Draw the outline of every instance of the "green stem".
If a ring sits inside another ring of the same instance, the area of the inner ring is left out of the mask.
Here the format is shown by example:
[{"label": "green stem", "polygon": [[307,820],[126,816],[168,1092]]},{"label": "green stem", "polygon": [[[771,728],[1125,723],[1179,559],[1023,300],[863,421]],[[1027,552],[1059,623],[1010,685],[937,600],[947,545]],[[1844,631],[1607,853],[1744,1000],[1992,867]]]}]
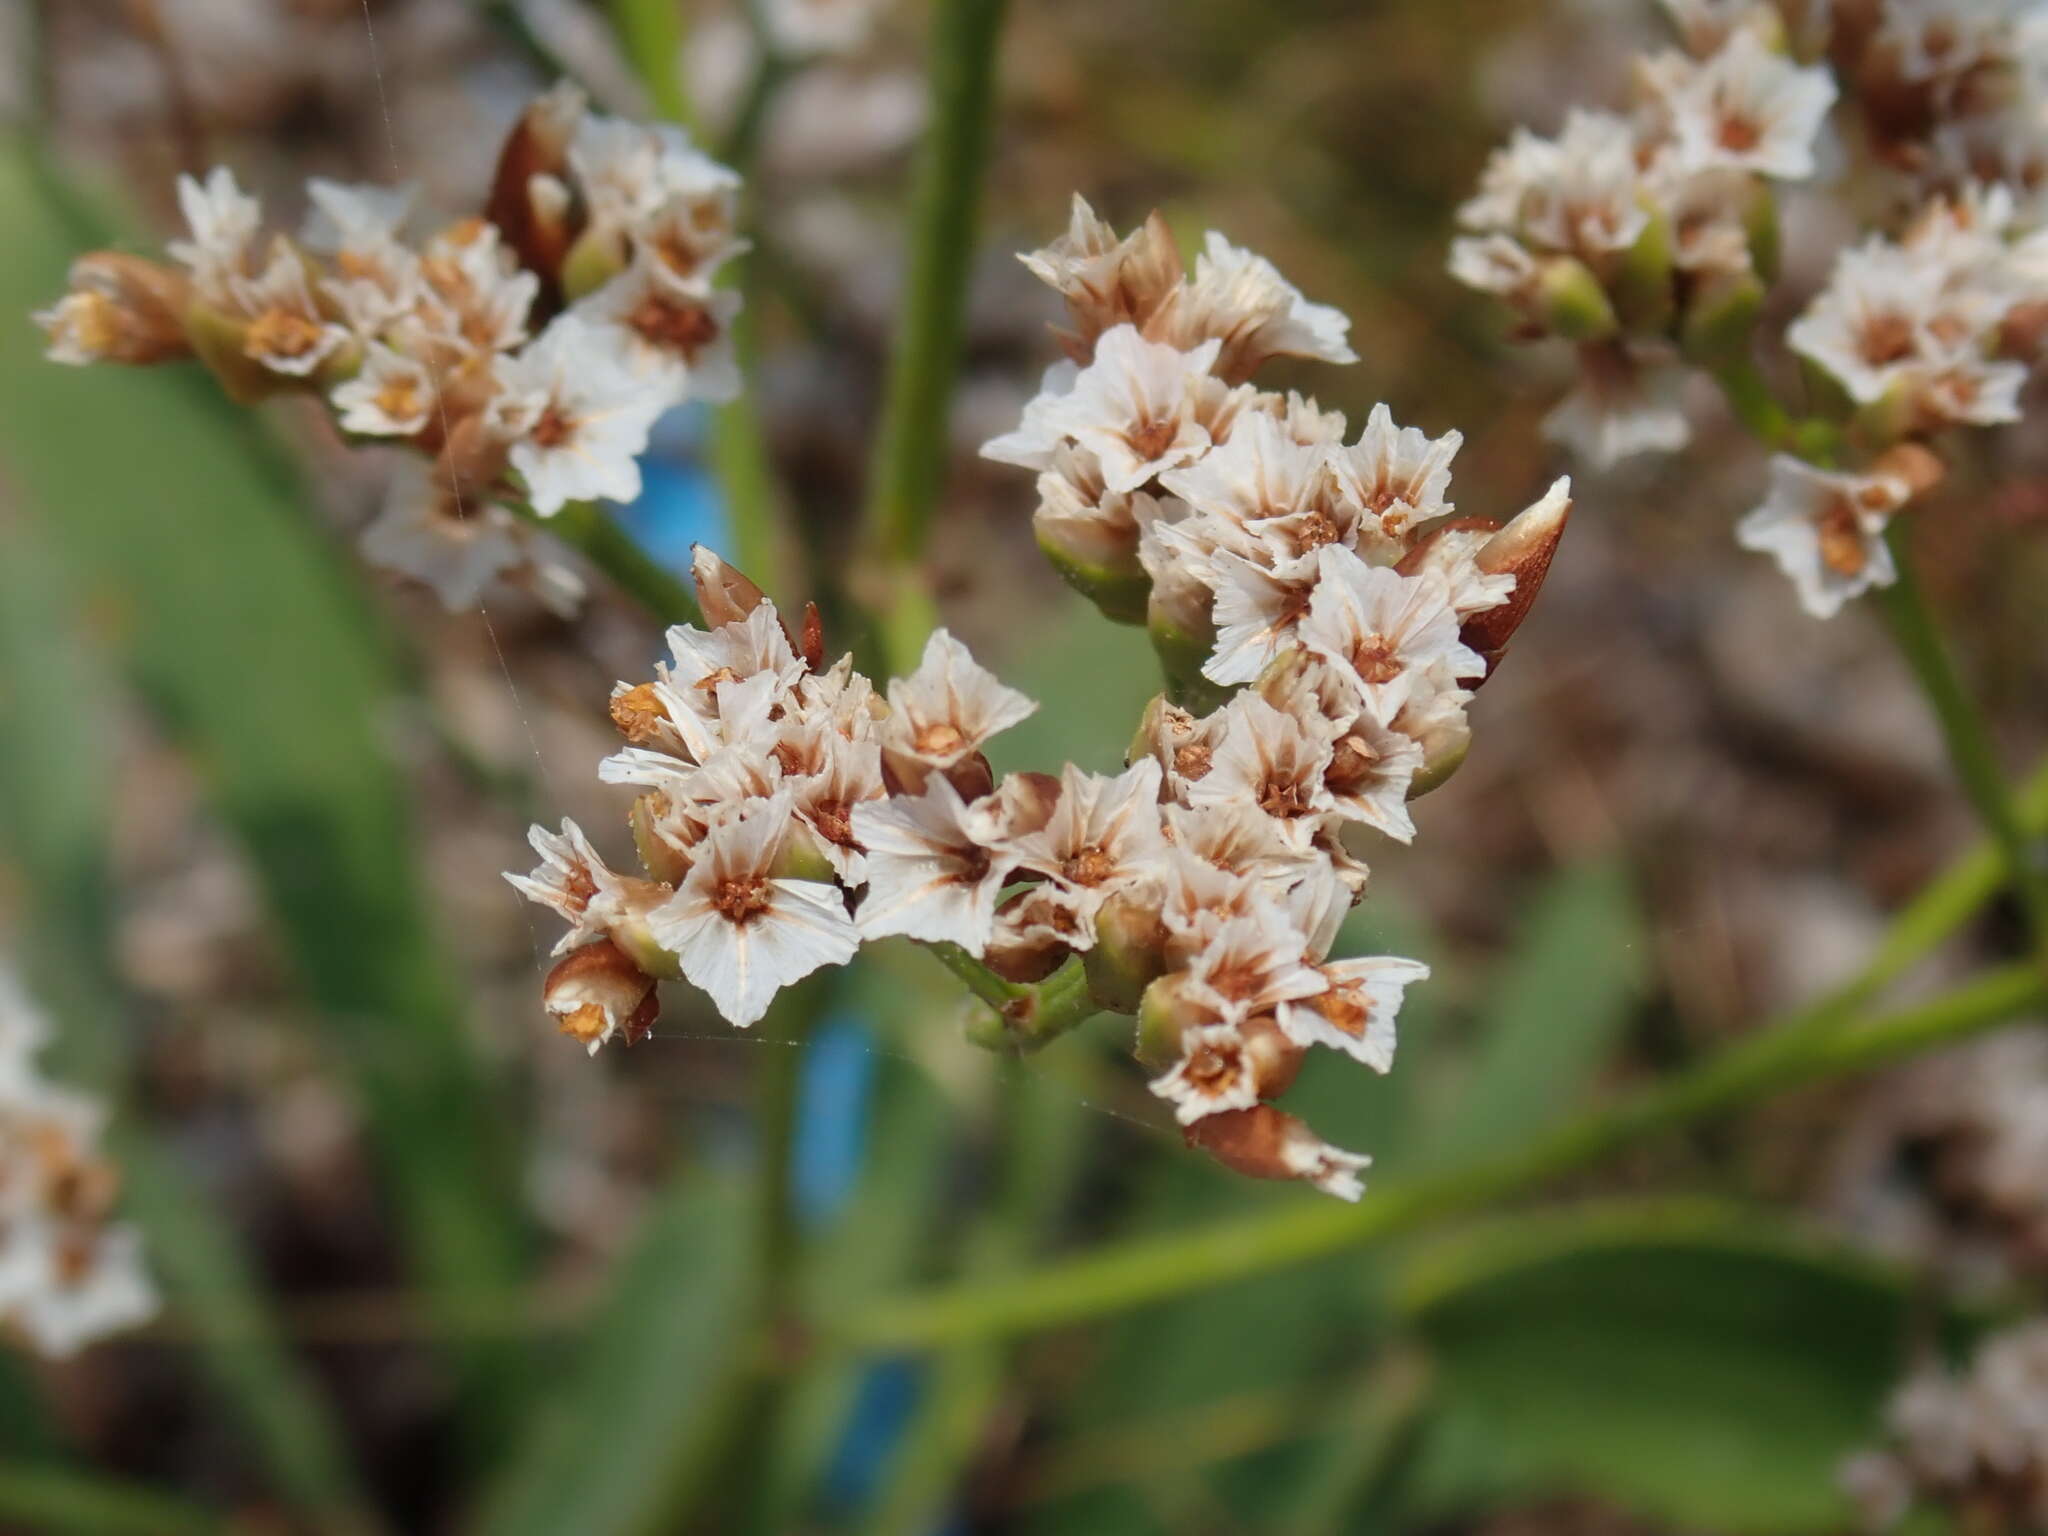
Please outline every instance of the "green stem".
[{"label": "green stem", "polygon": [[637,601],[659,622],[701,624],[703,620],[691,586],[647,554],[609,513],[594,503],[569,503],[552,517],[541,517],[522,504],[509,504],[513,510],[565,545],[577,550],[625,593]]},{"label": "green stem", "polygon": [[1072,960],[1044,981],[1030,985],[1008,982],[957,945],[939,942],[925,947],[990,1009],[990,1015],[969,1027],[968,1040],[987,1049],[1011,1053],[1031,1052],[1045,1046],[1103,1010],[1093,1000],[1080,962]]},{"label": "green stem", "polygon": [[1885,533],[1897,571],[1895,582],[1879,590],[1879,600],[1894,639],[1935,712],[1953,766],[1976,813],[2001,852],[2005,869],[2024,907],[2037,947],[2048,955],[2048,878],[2035,856],[2033,842],[1999,766],[1986,721],[1965,690],[1919,588],[1905,524],[1895,519]]},{"label": "green stem", "polygon": [[16,1529],[50,1533],[78,1533],[83,1536],[226,1536],[231,1526],[226,1519],[154,1490],[66,1468],[0,1465],[0,1511]]},{"label": "green stem", "polygon": [[608,0],[607,9],[621,50],[639,78],[655,115],[674,122],[694,127],[690,106],[682,84],[681,65],[685,36],[683,7],[674,0]]},{"label": "green stem", "polygon": [[974,1286],[950,1287],[885,1301],[827,1328],[838,1344],[862,1350],[906,1350],[1075,1323],[1362,1246],[1526,1192],[1560,1175],[1585,1167],[1623,1146],[1806,1083],[1867,1069],[1996,1027],[2044,1003],[2044,984],[2033,965],[2003,968],[1914,1009],[1844,1028],[1832,1014],[1812,1019],[1789,1042],[1780,1031],[1752,1036],[1689,1070],[1566,1124],[1516,1153],[1439,1175],[1389,1181],[1358,1206],[1304,1203],[1262,1216],[1211,1225],[1195,1232],[1139,1241]]},{"label": "green stem", "polygon": [[909,236],[909,261],[868,495],[866,535],[870,557],[886,572],[913,572],[925,545],[947,462],[949,400],[958,360],[967,286],[995,99],[995,57],[1003,10],[1002,0],[937,0],[931,48],[931,107],[917,179]]},{"label": "green stem", "polygon": [[1711,371],[1732,412],[1744,427],[1768,447],[1783,448],[1792,440],[1795,423],[1780,403],[1753,359],[1745,355],[1726,360]]}]

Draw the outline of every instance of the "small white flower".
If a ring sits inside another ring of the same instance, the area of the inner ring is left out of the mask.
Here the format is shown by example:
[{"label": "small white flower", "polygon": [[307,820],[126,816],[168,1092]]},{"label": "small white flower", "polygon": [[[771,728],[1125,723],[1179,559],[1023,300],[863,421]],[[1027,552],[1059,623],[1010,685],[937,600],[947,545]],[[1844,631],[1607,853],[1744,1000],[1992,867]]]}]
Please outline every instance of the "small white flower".
[{"label": "small white flower", "polygon": [[852,742],[835,732],[825,731],[822,761],[805,773],[793,773],[786,763],[782,785],[791,797],[794,814],[810,829],[842,882],[850,888],[864,884],[866,877],[865,851],[854,830],[853,813],[858,806],[886,798],[879,750],[873,742]]},{"label": "small white flower", "polygon": [[787,795],[778,795],[711,829],[694,848],[694,863],[671,899],[648,914],[648,927],[658,942],[675,954],[685,977],[709,996],[727,1021],[743,1029],[762,1017],[777,991],[823,967],[845,964],[861,942],[836,885],[777,877],[773,872],[793,819]]},{"label": "small white flower", "polygon": [[1173,340],[1186,349],[1212,338],[1222,345],[1214,367],[1221,378],[1244,379],[1272,356],[1291,356],[1338,364],[1358,361],[1348,341],[1349,319],[1332,306],[1311,303],[1263,257],[1232,244],[1219,232],[1209,231],[1192,277],[1172,300],[1166,324]]},{"label": "small white flower", "polygon": [[233,283],[249,275],[255,258],[252,248],[262,224],[261,204],[240,190],[230,169],[216,166],[203,182],[182,174],[177,183],[178,202],[191,234],[191,240],[169,242],[168,253],[190,270],[201,296],[218,305],[229,303]]},{"label": "small white flower", "polygon": [[327,319],[318,307],[309,284],[308,271],[304,258],[281,239],[275,244],[269,261],[255,277],[229,279],[228,285],[237,311],[248,319],[242,345],[245,355],[273,371],[298,378],[310,375],[352,339],[348,329]]},{"label": "small white flower", "polygon": [[1627,120],[1611,114],[1572,109],[1557,140],[1545,140],[1522,130],[1487,163],[1478,194],[1459,210],[1460,221],[1474,231],[1511,234],[1552,251],[1596,257],[1632,246],[1649,222],[1639,196],[1641,181],[1635,134]]},{"label": "small white flower", "polygon": [[500,362],[499,375],[506,393],[496,403],[512,439],[511,462],[525,480],[532,506],[545,517],[572,501],[604,498],[628,503],[640,495],[641,477],[637,458],[646,449],[650,427],[668,404],[663,394],[632,372],[609,333],[571,315],[560,316],[524,352]]},{"label": "small white flower", "polygon": [[1253,692],[1234,697],[1221,713],[1227,718],[1222,738],[1212,754],[1208,772],[1186,790],[1187,803],[1197,808],[1227,807],[1236,803],[1255,807],[1279,824],[1295,847],[1305,847],[1320,819],[1335,808],[1323,780],[1332,758],[1326,732],[1310,730],[1294,716],[1283,713]]},{"label": "small white flower", "polygon": [[[1163,772],[1155,759],[1146,756],[1117,776],[1089,774],[1069,764],[1062,771],[1058,804],[1045,826],[1016,840],[1014,847],[1023,868],[1043,874],[1070,894],[1084,934],[1108,896],[1149,876],[1168,847],[1161,832],[1159,798]],[[1091,935],[1076,943],[1082,949],[1093,943]]]},{"label": "small white flower", "polygon": [[1376,516],[1381,531],[1390,541],[1404,541],[1418,523],[1449,514],[1454,509],[1447,498],[1452,460],[1462,444],[1462,434],[1453,430],[1434,440],[1418,429],[1396,427],[1385,404],[1376,404],[1357,442],[1332,454],[1332,468],[1345,495]]},{"label": "small white flower", "polygon": [[1622,459],[1644,453],[1677,451],[1690,440],[1690,426],[1684,406],[1685,371],[1674,363],[1624,346],[1591,345],[1580,349],[1581,370],[1578,384],[1544,421],[1543,434],[1599,468],[1608,468]]},{"label": "small white flower", "polygon": [[1369,566],[1344,550],[1326,549],[1321,554],[1322,568],[1309,613],[1299,632],[1304,646],[1327,659],[1357,688],[1361,701],[1379,720],[1391,722],[1428,668],[1442,663],[1458,678],[1483,677],[1486,663],[1459,639],[1459,622],[1443,577],[1433,572],[1407,578],[1389,568]]},{"label": "small white flower", "polygon": [[1411,841],[1416,830],[1407,807],[1409,786],[1425,760],[1422,748],[1416,741],[1378,720],[1370,711],[1360,711],[1335,733],[1331,742],[1331,761],[1323,778],[1336,814],[1344,820],[1367,825],[1403,843]]},{"label": "small white flower", "polygon": [[1396,1044],[1395,1020],[1406,987],[1428,978],[1430,968],[1417,961],[1393,957],[1362,957],[1327,963],[1321,968],[1327,989],[1308,997],[1283,1003],[1276,1014],[1280,1026],[1290,1039],[1303,1046],[1324,1045],[1343,1051],[1379,1073],[1390,1071]]},{"label": "small white flower", "polygon": [[1920,363],[1923,335],[1936,289],[1928,271],[1900,248],[1875,236],[1863,245],[1841,252],[1827,286],[1787,331],[1788,345],[1829,372],[1858,403],[1871,403],[1905,380]]},{"label": "small white flower", "polygon": [[659,218],[675,198],[717,209],[724,194],[739,187],[739,175],[698,150],[681,128],[666,124],[645,124],[589,113],[578,121],[568,151],[569,166],[589,204],[592,222],[598,229],[635,229]]},{"label": "small white flower", "polygon": [[322,282],[320,290],[341,308],[350,326],[361,335],[374,334],[406,313],[418,301],[421,279],[420,258],[399,240],[396,233],[409,213],[414,189],[353,186],[315,177],[306,184],[312,206],[302,235],[308,247],[329,254],[335,274]]},{"label": "small white flower", "polygon": [[[1270,568],[1219,548],[1192,569],[1203,571],[1214,594],[1212,613],[1217,635],[1212,650],[1201,671],[1210,680],[1226,687],[1251,681],[1295,642],[1299,627],[1308,614],[1322,566],[1313,552]],[[1187,538],[1188,527],[1185,523],[1166,533]]]},{"label": "small white flower", "polygon": [[1844,602],[1875,586],[1889,586],[1896,578],[1896,569],[1882,533],[1887,520],[1909,495],[1905,484],[1888,476],[1864,476],[1826,472],[1783,454],[1772,457],[1769,491],[1764,501],[1740,521],[1735,536],[1743,548],[1771,554],[1794,584],[1803,607],[1816,618],[1832,618]]},{"label": "small white flower", "polygon": [[1322,1192],[1354,1204],[1361,1199],[1364,1185],[1357,1175],[1372,1162],[1368,1156],[1349,1152],[1321,1141],[1297,1121],[1291,1124],[1281,1146],[1281,1155],[1285,1165],[1294,1177],[1310,1184]]},{"label": "small white flower", "polygon": [[44,1356],[62,1359],[104,1336],[150,1320],[161,1302],[143,1264],[140,1234],[129,1226],[74,1229],[69,1223],[19,1216],[9,1222],[4,1240],[0,1240],[0,1311]]},{"label": "small white flower", "polygon": [[[1222,801],[1194,807],[1170,804],[1162,808],[1163,829],[1175,851],[1227,875],[1246,877],[1278,891],[1306,875],[1316,856],[1297,848],[1281,831],[1274,819],[1246,801]],[[1184,869],[1174,877],[1186,881]]]},{"label": "small white flower", "polygon": [[1176,1119],[1185,1126],[1212,1114],[1252,1108],[1259,1102],[1256,1071],[1245,1041],[1234,1022],[1192,1026],[1182,1033],[1182,1056],[1169,1071],[1149,1083],[1150,1091],[1173,1104]]},{"label": "small white flower", "polygon": [[943,774],[932,774],[922,794],[867,802],[853,808],[853,835],[866,851],[867,890],[855,918],[864,939],[897,934],[930,942],[954,942],[978,957],[992,937],[996,900],[1017,865],[1016,853],[984,841],[984,828]]},{"label": "small white flower", "polygon": [[731,330],[742,301],[738,291],[691,287],[674,278],[658,258],[644,254],[613,279],[574,306],[571,313],[612,330],[628,366],[670,404],[693,398],[715,403],[733,400],[743,386]]},{"label": "small white flower", "polygon": [[539,290],[539,276],[521,269],[494,225],[482,220],[466,220],[429,240],[419,263],[419,299],[412,312],[394,326],[394,338],[415,352],[430,346],[448,354],[450,363],[489,358],[520,346],[528,337],[528,320]]},{"label": "small white flower", "polygon": [[1072,199],[1068,231],[1042,249],[1019,256],[1026,268],[1064,297],[1077,329],[1060,335],[1071,356],[1086,361],[1097,337],[1117,324],[1130,323],[1144,329],[1181,288],[1183,264],[1170,232],[1157,212],[1128,236],[1120,238],[1077,192]]},{"label": "small white flower", "polygon": [[363,435],[413,437],[426,430],[435,417],[436,397],[433,375],[422,363],[375,341],[367,346],[363,367],[355,377],[335,387],[330,396],[344,431]]},{"label": "small white flower", "polygon": [[1071,391],[1046,406],[1045,421],[1096,454],[1106,487],[1113,491],[1132,492],[1161,473],[1193,460],[1209,448],[1212,438],[1203,421],[1204,390],[1222,343],[1212,340],[1187,351],[1145,340],[1132,326],[1120,325],[1104,333],[1097,342],[1093,361],[1076,376]]},{"label": "small white flower", "polygon": [[921,771],[949,769],[975,753],[990,738],[1032,714],[1038,706],[1025,695],[1000,683],[991,672],[977,664],[966,647],[942,627],[929,635],[918,669],[908,677],[890,680],[887,692],[889,711],[878,732],[884,752],[911,779],[921,782]]},{"label": "small white flower", "polygon": [[1541,276],[1540,267],[1525,246],[1511,236],[1497,233],[1458,237],[1452,241],[1447,267],[1452,278],[1478,291],[1492,293],[1507,301],[1519,301],[1532,293]]},{"label": "small white flower", "polygon": [[1329,982],[1307,959],[1305,937],[1277,910],[1266,906],[1247,916],[1233,917],[1214,926],[1186,968],[1187,995],[1200,1006],[1213,1009],[1218,1017],[1238,1024],[1324,990]]},{"label": "small white flower", "polygon": [[496,582],[522,581],[547,608],[566,617],[580,608],[586,588],[572,567],[549,553],[534,532],[501,506],[462,497],[447,482],[438,480],[426,460],[407,459],[398,466],[380,514],[361,531],[360,549],[371,564],[427,585],[451,613],[473,610]]},{"label": "small white flower", "polygon": [[1655,71],[1651,78],[1670,85],[1663,103],[1670,116],[1681,160],[1691,168],[1727,167],[1784,180],[1806,179],[1814,173],[1813,143],[1838,93],[1833,78],[1824,66],[1803,67],[1773,49],[1751,29],[1737,29],[1718,53],[1700,65],[1673,72]]},{"label": "small white flower", "polygon": [[[1049,365],[1043,374],[1039,390],[1024,406],[1018,428],[984,442],[979,451],[983,458],[1037,471],[1052,470],[1071,441],[1058,407],[1073,389],[1080,370],[1071,360],[1062,360]],[[1091,453],[1088,458],[1097,479],[1101,478],[1101,469]]]},{"label": "small white flower", "polygon": [[507,882],[531,901],[556,911],[570,926],[551,951],[559,955],[606,935],[610,927],[625,911],[626,879],[609,868],[576,824],[565,817],[558,835],[536,824],[529,829],[528,840],[543,862],[528,876],[506,873]]}]

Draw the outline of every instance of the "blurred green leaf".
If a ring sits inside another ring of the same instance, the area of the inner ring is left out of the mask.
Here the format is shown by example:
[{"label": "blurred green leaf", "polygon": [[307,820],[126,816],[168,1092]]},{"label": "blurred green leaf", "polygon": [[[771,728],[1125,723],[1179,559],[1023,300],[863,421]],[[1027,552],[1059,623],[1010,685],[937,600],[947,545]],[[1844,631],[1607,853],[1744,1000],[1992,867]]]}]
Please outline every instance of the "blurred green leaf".
[{"label": "blurred green leaf", "polygon": [[749,1217],[741,1190],[708,1175],[671,1180],[583,1339],[571,1376],[548,1394],[485,1503],[479,1529],[493,1536],[616,1536],[672,1530],[669,1489],[697,1485],[705,1455],[713,1454],[734,1375],[751,1371],[763,1342],[749,1327]]},{"label": "blurred green leaf", "polygon": [[[304,510],[250,452],[250,436],[195,370],[63,369],[40,360],[31,326],[0,324],[0,460],[10,481],[44,512],[44,527],[89,602],[115,625],[125,663],[164,721],[196,757],[222,814],[241,837],[327,1029],[327,1044],[360,1086],[387,1180],[433,1304],[452,1317],[510,1284],[517,1268],[517,1202],[488,1095],[464,1037],[461,1003],[424,909],[402,783],[380,734],[395,681],[391,658]],[[18,316],[61,291],[74,234],[25,151],[0,145],[0,200],[10,231],[0,250],[0,315]],[[472,1366],[496,1365],[484,1407],[507,1411],[517,1382],[499,1345],[473,1342]]]},{"label": "blurred green leaf", "polygon": [[152,1491],[103,1478],[83,1476],[64,1468],[0,1463],[0,1514],[14,1530],[38,1532],[43,1536],[227,1536],[228,1524],[210,1513]]},{"label": "blurred green leaf", "polygon": [[1497,1442],[1500,1458],[1467,1457],[1478,1497],[1496,1480],[1522,1493],[1569,1490],[1593,1494],[1657,1519],[1733,1535],[1842,1530],[1848,1513],[1834,1482],[1839,1462],[1876,1433],[1882,1401],[1905,1367],[1910,1298],[1895,1277],[1785,1232],[1758,1215],[1709,1201],[1616,1201],[1504,1219],[1428,1249],[1405,1269],[1396,1295],[1435,1352],[1443,1400],[1467,1439]]},{"label": "blurred green leaf", "polygon": [[[125,1002],[112,973],[110,913],[106,900],[111,779],[108,730],[114,688],[81,644],[61,575],[25,527],[0,524],[0,831],[26,878],[25,947],[35,984],[63,1025],[47,1054],[59,1074],[91,1084],[114,1102],[107,1144],[125,1176],[124,1208],[144,1230],[149,1264],[179,1319],[195,1331],[201,1364],[284,1494],[330,1531],[368,1530],[375,1524],[324,1402],[289,1351],[231,1227],[179,1176],[173,1155],[120,1110],[129,1054],[120,1037]],[[26,1490],[56,1498],[65,1488],[31,1479]],[[110,1505],[107,1530],[136,1528],[119,1524]],[[57,1529],[91,1528],[83,1519]]]},{"label": "blurred green leaf", "polygon": [[1645,976],[1645,938],[1624,868],[1606,860],[1560,871],[1522,909],[1532,913],[1483,1010],[1476,1059],[1447,1119],[1432,1134],[1419,1156],[1432,1167],[1470,1162],[1521,1143],[1578,1106],[1627,1027]]}]

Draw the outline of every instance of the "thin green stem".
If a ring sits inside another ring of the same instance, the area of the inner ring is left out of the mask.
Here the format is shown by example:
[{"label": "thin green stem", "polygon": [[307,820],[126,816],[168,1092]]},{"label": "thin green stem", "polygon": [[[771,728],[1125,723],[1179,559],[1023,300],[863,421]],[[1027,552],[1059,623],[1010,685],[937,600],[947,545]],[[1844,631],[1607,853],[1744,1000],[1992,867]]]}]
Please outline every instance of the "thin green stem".
[{"label": "thin green stem", "polygon": [[2002,854],[2005,869],[2023,905],[2038,948],[2048,955],[2048,880],[1997,759],[1987,723],[1965,689],[1919,588],[1906,527],[1895,519],[1885,534],[1896,568],[1895,582],[1879,591],[1879,599],[1893,637],[1937,716],[1952,764],[1975,811]]},{"label": "thin green stem", "polygon": [[691,587],[643,550],[606,510],[593,503],[569,503],[552,517],[540,517],[524,504],[508,503],[513,510],[553,537],[582,554],[622,591],[642,605],[658,621],[665,624],[704,622]]},{"label": "thin green stem", "polygon": [[1071,1324],[1370,1244],[1527,1192],[1562,1174],[1583,1168],[1626,1145],[1810,1082],[1864,1070],[1996,1027],[2044,1003],[2044,983],[2033,965],[2002,968],[1914,1009],[1844,1028],[1832,1014],[1809,1020],[1790,1042],[1776,1031],[1736,1043],[1694,1068],[1570,1122],[1511,1155],[1438,1175],[1391,1181],[1359,1205],[1305,1204],[1188,1233],[1134,1242],[972,1287],[952,1287],[884,1301],[825,1329],[842,1346],[867,1350],[906,1350]]},{"label": "thin green stem", "polygon": [[13,1529],[87,1536],[226,1536],[231,1527],[226,1519],[155,1490],[66,1468],[0,1464],[0,1511]]},{"label": "thin green stem", "polygon": [[1791,441],[1794,424],[1789,414],[1779,402],[1753,358],[1744,355],[1725,360],[1711,371],[1734,415],[1749,432],[1769,447],[1782,448]]},{"label": "thin green stem", "polygon": [[607,9],[615,35],[626,58],[640,80],[655,115],[674,122],[694,127],[690,105],[682,83],[681,66],[685,37],[684,8],[674,0],[607,0]]},{"label": "thin green stem", "polygon": [[948,407],[959,354],[966,294],[995,99],[995,59],[1003,11],[1002,0],[937,0],[930,53],[931,107],[917,179],[909,235],[909,259],[868,496],[866,534],[870,558],[901,581],[921,558],[946,468]]},{"label": "thin green stem", "polygon": [[991,1012],[968,1029],[968,1040],[987,1049],[1014,1054],[1038,1050],[1103,1010],[1093,1000],[1081,962],[1072,960],[1042,982],[1027,985],[1007,981],[955,944],[941,943],[926,946]]}]

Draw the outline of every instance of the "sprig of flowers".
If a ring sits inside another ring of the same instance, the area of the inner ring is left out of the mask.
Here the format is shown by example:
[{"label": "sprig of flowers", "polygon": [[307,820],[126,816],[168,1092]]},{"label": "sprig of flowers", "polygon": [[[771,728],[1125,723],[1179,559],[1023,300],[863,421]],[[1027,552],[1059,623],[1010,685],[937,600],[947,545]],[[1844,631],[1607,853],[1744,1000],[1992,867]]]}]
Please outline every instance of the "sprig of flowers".
[{"label": "sprig of flowers", "polygon": [[1123,772],[992,775],[984,744],[1037,707],[989,673],[944,629],[931,636],[917,670],[880,691],[845,658],[827,667],[814,609],[794,631],[747,580],[703,550],[694,570],[709,628],[670,631],[671,662],[613,694],[612,716],[629,743],[599,773],[640,791],[630,818],[643,875],[609,870],[574,826],[533,833],[543,866],[513,883],[571,924],[544,1000],[565,1031],[593,1047],[652,1027],[658,979],[686,977],[742,1028],[761,1017],[775,991],[879,938],[900,936],[967,956],[1015,986],[1074,972],[1091,1007],[1137,1015],[1136,1054],[1191,1143],[1251,1176],[1293,1179],[1356,1200],[1364,1157],[1332,1147],[1276,1106],[1312,1047],[1339,1050],[1379,1072],[1391,1067],[1399,1000],[1427,968],[1399,957],[1333,958],[1339,926],[1368,879],[1359,838],[1414,836],[1406,801],[1453,772],[1469,741],[1466,706],[1535,596],[1570,508],[1565,481],[1505,528],[1451,516],[1448,466],[1458,442],[1396,427],[1383,406],[1351,443],[1341,414],[1254,388],[1249,374],[1278,354],[1351,361],[1344,318],[1301,297],[1268,263],[1214,235],[1189,274],[1158,217],[1124,239],[1077,199],[1067,237],[1024,260],[1069,300],[1068,359],[987,455],[1040,471],[1039,540],[1064,574],[1117,619],[1149,622],[1174,686],[1145,712]]},{"label": "sprig of flowers", "polygon": [[418,454],[362,537],[372,562],[428,584],[452,610],[470,607],[497,582],[518,583],[557,611],[574,611],[585,591],[580,577],[514,508],[549,518],[574,501],[635,498],[651,427],[666,410],[687,400],[729,400],[740,385],[730,336],[740,297],[714,285],[721,267],[746,247],[736,230],[740,177],[696,149],[680,129],[594,115],[576,89],[561,85],[528,108],[505,141],[487,207],[416,240],[406,238],[411,192],[310,181],[311,213],[298,236],[266,232],[263,210],[225,167],[178,183],[189,238],[170,243],[170,266],[108,251],[79,258],[67,294],[38,316],[55,361],[150,363],[197,355],[241,402],[290,393],[320,398],[350,439],[401,444]]},{"label": "sprig of flowers", "polygon": [[9,971],[0,967],[0,1323],[43,1355],[62,1357],[106,1336],[150,1319],[159,1303],[144,1265],[140,1233],[114,1218],[121,1175],[98,1147],[106,1110],[96,1099],[50,1082],[39,1073],[34,1059],[48,1038],[48,1026]]}]

